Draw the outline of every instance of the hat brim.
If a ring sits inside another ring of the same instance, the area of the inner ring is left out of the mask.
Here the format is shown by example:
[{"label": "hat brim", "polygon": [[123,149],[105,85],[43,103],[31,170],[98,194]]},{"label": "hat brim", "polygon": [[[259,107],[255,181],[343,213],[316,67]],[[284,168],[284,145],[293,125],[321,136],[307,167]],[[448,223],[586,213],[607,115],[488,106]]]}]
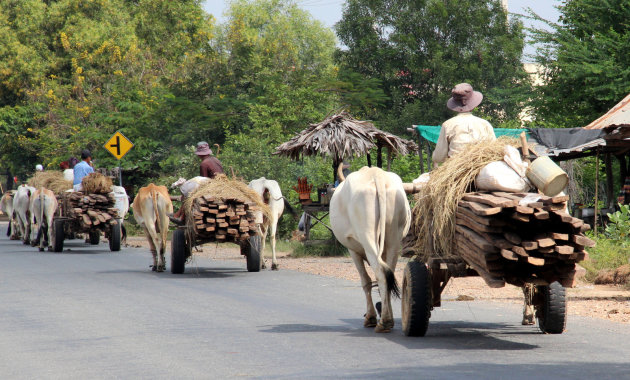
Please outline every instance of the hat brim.
[{"label": "hat brim", "polygon": [[471,111],[479,105],[483,99],[483,94],[477,91],[473,91],[472,95],[466,105],[462,104],[462,102],[451,97],[447,102],[447,107],[452,110],[458,112],[467,112]]},{"label": "hat brim", "polygon": [[211,155],[212,154],[212,150],[209,148],[204,148],[206,149],[197,150],[195,153],[196,155],[201,156]]}]

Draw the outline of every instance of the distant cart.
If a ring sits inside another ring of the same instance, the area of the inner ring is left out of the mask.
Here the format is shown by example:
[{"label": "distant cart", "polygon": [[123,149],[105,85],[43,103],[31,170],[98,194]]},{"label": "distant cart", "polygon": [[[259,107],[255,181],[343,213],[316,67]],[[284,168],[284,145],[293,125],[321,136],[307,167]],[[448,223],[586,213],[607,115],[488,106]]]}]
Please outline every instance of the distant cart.
[{"label": "distant cart", "polygon": [[112,252],[121,250],[121,232],[122,220],[118,218],[118,211],[115,207],[115,197],[113,193],[107,194],[86,194],[82,192],[65,192],[58,195],[58,208],[52,222],[51,246],[54,252],[63,252],[64,239],[73,239],[79,234],[86,234],[91,245],[98,245],[102,233],[109,242],[109,247]]},{"label": "distant cart", "polygon": [[217,198],[210,196],[201,196],[194,200],[192,214],[188,219],[187,225],[179,227],[173,231],[171,242],[171,273],[176,274],[184,273],[186,261],[192,256],[192,248],[203,244],[217,242],[230,242],[240,245],[241,253],[246,259],[247,271],[252,272],[259,272],[262,265],[262,239],[260,233],[260,225],[263,221],[262,213],[255,202],[244,202],[235,198]]},{"label": "distant cart", "polygon": [[[457,206],[454,249],[456,254],[441,258],[431,253],[426,260],[416,256],[405,267],[402,288],[402,328],[406,336],[424,336],[427,330],[432,308],[441,306],[441,295],[451,277],[481,276],[489,287],[502,287],[507,283],[524,288],[526,305],[533,306],[540,330],[544,333],[561,334],[566,328],[566,298],[565,287],[573,287],[577,263],[588,257],[585,247],[591,247],[595,244],[582,233],[589,228],[580,219],[574,218],[564,212],[567,196],[548,197],[537,194],[518,194],[494,192],[466,194]],[[528,195],[536,199],[528,203],[521,202]],[[429,241],[425,246],[432,247],[433,243]]]}]

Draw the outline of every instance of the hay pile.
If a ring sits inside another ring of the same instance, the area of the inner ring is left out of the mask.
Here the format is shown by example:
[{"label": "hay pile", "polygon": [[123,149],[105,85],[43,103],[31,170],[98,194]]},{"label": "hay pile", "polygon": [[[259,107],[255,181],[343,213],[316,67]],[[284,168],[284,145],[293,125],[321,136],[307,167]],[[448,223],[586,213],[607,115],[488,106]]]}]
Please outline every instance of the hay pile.
[{"label": "hay pile", "polygon": [[415,233],[415,240],[414,244],[417,254],[426,261],[430,257],[436,257],[446,258],[455,257],[453,250],[455,227],[455,213],[459,202],[465,193],[469,192],[475,178],[483,167],[492,162],[502,160],[504,155],[504,149],[507,144],[520,148],[520,141],[512,138],[501,137],[493,142],[484,141],[468,145],[465,152],[449,158],[446,162],[430,173],[430,180],[415,197],[416,203],[413,210],[413,216],[414,222],[412,228]]},{"label": "hay pile", "polygon": [[48,189],[52,191],[57,195],[61,194],[67,190],[72,189],[73,187],[72,181],[65,180],[63,176],[63,172],[59,171],[44,171],[40,172],[36,172],[33,177],[28,180],[28,185],[33,187],[37,189],[44,188]]},{"label": "hay pile", "polygon": [[87,194],[107,194],[111,192],[113,184],[111,178],[97,172],[93,172],[84,177],[82,181],[83,192]]}]

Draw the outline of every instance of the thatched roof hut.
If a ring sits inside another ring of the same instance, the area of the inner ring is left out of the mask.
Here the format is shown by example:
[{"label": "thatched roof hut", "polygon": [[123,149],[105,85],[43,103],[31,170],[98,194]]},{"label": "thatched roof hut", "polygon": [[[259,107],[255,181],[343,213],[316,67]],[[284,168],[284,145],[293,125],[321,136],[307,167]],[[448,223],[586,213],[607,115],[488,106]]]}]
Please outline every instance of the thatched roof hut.
[{"label": "thatched roof hut", "polygon": [[335,168],[345,158],[358,157],[368,154],[373,147],[387,147],[392,153],[405,155],[411,152],[417,151],[417,146],[414,142],[400,138],[390,133],[379,130],[370,122],[353,119],[346,111],[328,117],[320,123],[311,125],[288,141],[277,147],[275,154],[284,155],[296,160],[303,156],[319,155],[332,157]]}]

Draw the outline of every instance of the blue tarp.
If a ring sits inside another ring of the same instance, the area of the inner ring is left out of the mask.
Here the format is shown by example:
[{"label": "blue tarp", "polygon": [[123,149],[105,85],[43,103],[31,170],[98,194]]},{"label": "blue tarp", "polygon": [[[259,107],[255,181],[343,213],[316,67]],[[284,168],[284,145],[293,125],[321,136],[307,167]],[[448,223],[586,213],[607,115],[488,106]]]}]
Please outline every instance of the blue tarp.
[{"label": "blue tarp", "polygon": [[[413,125],[418,131],[421,136],[427,140],[433,143],[437,143],[437,142],[441,128],[440,126]],[[494,130],[496,137],[505,136],[513,137],[518,138],[521,132],[526,132],[527,137],[529,138],[529,134],[528,129],[514,129],[498,128],[494,128]]]}]

